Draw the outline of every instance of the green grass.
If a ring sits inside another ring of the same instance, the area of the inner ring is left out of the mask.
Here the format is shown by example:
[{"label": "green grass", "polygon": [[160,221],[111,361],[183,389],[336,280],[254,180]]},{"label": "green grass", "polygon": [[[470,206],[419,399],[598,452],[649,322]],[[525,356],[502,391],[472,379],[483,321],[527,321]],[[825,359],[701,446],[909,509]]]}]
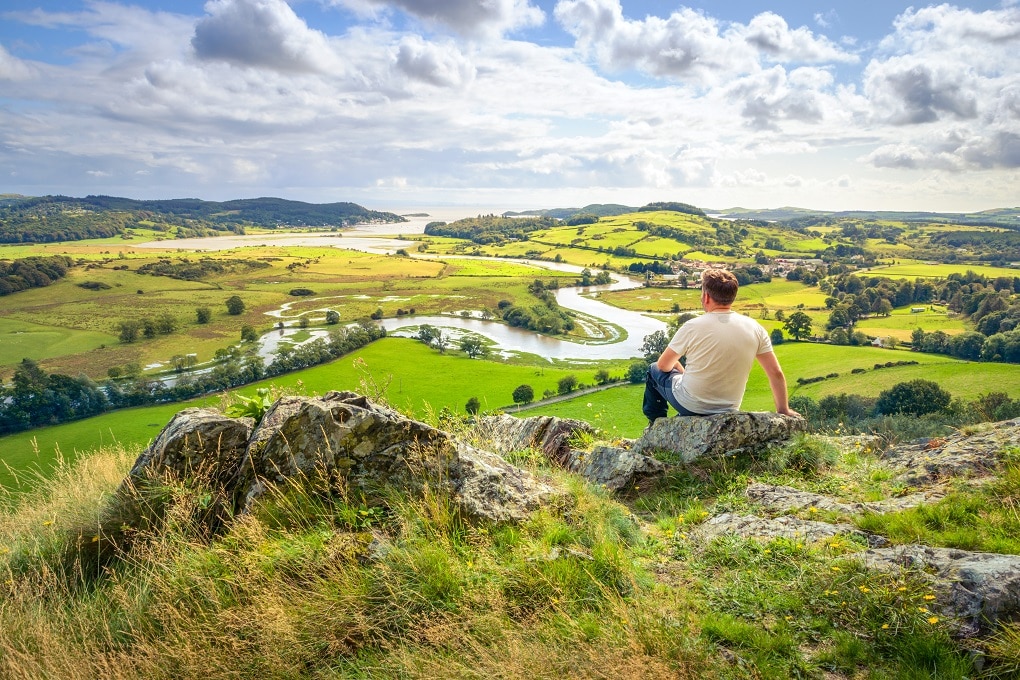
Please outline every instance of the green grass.
[{"label": "green grass", "polygon": [[0,317],[0,366],[10,366],[18,363],[24,358],[40,360],[90,351],[118,341],[116,336],[106,333],[90,331],[82,331],[56,326],[48,326],[10,318]]},{"label": "green grass", "polygon": [[[676,471],[648,495],[619,500],[531,456],[519,456],[529,468],[564,489],[564,499],[518,524],[464,521],[453,498],[431,490],[417,496],[395,489],[367,498],[341,483],[296,482],[264,497],[249,515],[210,538],[199,523],[209,495],[200,485],[170,483],[153,495],[165,502],[167,520],[137,534],[129,552],[119,554],[101,571],[94,570],[74,538],[90,530],[131,462],[130,451],[104,450],[74,466],[63,466],[39,489],[0,511],[0,563],[5,599],[0,611],[0,675],[7,677],[163,677],[552,678],[879,678],[982,677],[972,662],[975,640],[953,640],[951,623],[929,610],[934,596],[925,581],[907,571],[894,574],[871,573],[850,557],[866,548],[850,539],[831,539],[810,544],[784,539],[765,541],[728,537],[696,541],[689,533],[708,517],[730,508],[749,482],[769,473],[749,456],[707,461]],[[986,675],[1016,668],[1015,628],[1006,624],[981,657]],[[792,484],[810,473],[818,485],[845,482],[842,464],[829,469],[791,471]],[[1008,510],[1017,482],[1003,480],[986,507]],[[856,453],[857,464],[882,465],[878,455]]]},{"label": "green grass", "polygon": [[[310,395],[323,394],[331,390],[351,390],[384,397],[391,405],[420,419],[432,418],[444,408],[463,414],[465,405],[472,396],[479,399],[482,410],[491,410],[513,404],[512,393],[520,384],[530,384],[538,398],[547,390],[556,392],[559,379],[573,374],[580,383],[594,384],[594,374],[601,366],[622,377],[627,362],[611,362],[598,366],[570,367],[521,365],[475,359],[453,352],[442,354],[416,341],[403,338],[386,338],[334,362],[248,385],[236,392],[251,397],[259,387],[271,386],[276,390]],[[220,396],[210,396],[188,402],[120,410],[80,421],[36,429],[0,438],[0,447],[6,467],[0,467],[0,487],[18,487],[15,471],[50,468],[60,453],[69,460],[101,446],[117,443],[127,446],[146,445],[178,411],[189,406],[220,406]]]},{"label": "green grass", "polygon": [[866,273],[893,278],[946,277],[950,274],[955,273],[962,274],[969,270],[982,275],[993,278],[1003,276],[1012,278],[1018,275],[1018,270],[1014,268],[995,267],[981,264],[931,264],[917,261],[897,259],[896,264],[877,267],[867,270]]}]

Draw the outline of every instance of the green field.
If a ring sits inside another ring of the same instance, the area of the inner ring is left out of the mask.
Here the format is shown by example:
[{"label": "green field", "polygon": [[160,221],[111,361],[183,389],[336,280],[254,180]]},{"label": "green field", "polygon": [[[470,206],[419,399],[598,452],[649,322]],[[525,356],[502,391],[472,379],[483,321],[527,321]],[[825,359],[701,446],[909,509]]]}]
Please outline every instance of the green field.
[{"label": "green field", "polygon": [[897,259],[895,264],[886,265],[866,270],[866,273],[883,276],[895,279],[902,278],[921,278],[946,277],[951,274],[956,273],[962,274],[967,271],[993,278],[1003,276],[1012,278],[1020,275],[1020,270],[1015,268],[997,267],[979,264],[951,264],[929,263],[911,260]]},{"label": "green field", "polygon": [[[252,394],[259,386],[270,386],[288,393],[314,395],[333,390],[351,390],[373,395],[380,391],[391,405],[418,418],[427,419],[445,407],[462,414],[467,400],[475,396],[485,411],[513,404],[512,393],[521,384],[531,384],[537,399],[547,390],[556,392],[559,379],[572,374],[581,383],[593,385],[595,371],[604,367],[619,378],[626,370],[627,361],[608,362],[595,367],[570,367],[514,365],[496,361],[474,360],[458,354],[441,354],[419,342],[403,338],[386,338],[337,361],[250,385],[238,390],[238,394]],[[0,459],[15,471],[34,465],[48,466],[58,450],[68,458],[102,445],[116,442],[128,446],[144,445],[157,434],[175,412],[190,406],[219,405],[222,397],[210,396],[188,402],[116,411],[81,421],[37,429],[0,438]],[[9,471],[0,468],[0,487],[15,483]]]},{"label": "green field", "polygon": [[18,363],[24,358],[30,358],[37,361],[70,354],[86,352],[117,342],[117,336],[108,333],[77,330],[64,327],[43,325],[17,319],[0,317],[0,366],[10,366]]},{"label": "green field", "polygon": [[[238,389],[238,394],[251,394],[262,384],[290,393],[313,395],[333,390],[351,390],[373,395],[380,393],[393,406],[420,419],[430,419],[444,407],[461,414],[469,397],[479,398],[483,411],[512,406],[512,392],[520,384],[531,384],[537,399],[547,390],[554,392],[561,377],[573,374],[581,384],[594,385],[594,371],[603,366],[615,377],[622,376],[629,362],[621,361],[587,367],[522,366],[440,353],[410,339],[387,338],[334,362]],[[969,398],[998,390],[1020,399],[1020,365],[963,362],[942,356],[866,347],[841,347],[823,344],[788,342],[776,347],[793,396],[799,394],[817,399],[830,394],[847,393],[874,396],[896,383],[923,377],[940,383],[956,397]],[[118,443],[128,446],[142,446],[155,436],[175,412],[192,405],[222,405],[222,396],[212,396],[184,403],[123,410],[84,420],[0,438],[0,457],[13,471],[50,466],[58,451],[71,458],[105,444]],[[604,429],[609,437],[637,437],[646,423],[640,409],[643,386],[625,385],[585,394],[565,402],[537,405],[522,411],[521,415],[552,415],[585,419]],[[773,402],[764,373],[755,364],[741,408],[748,410],[773,410]],[[799,387],[796,379],[838,373],[839,377]],[[17,486],[16,477],[7,469],[0,469],[0,486]],[[919,361],[918,365],[876,369],[873,365],[890,361]],[[867,369],[862,374],[851,374],[853,368]]]}]

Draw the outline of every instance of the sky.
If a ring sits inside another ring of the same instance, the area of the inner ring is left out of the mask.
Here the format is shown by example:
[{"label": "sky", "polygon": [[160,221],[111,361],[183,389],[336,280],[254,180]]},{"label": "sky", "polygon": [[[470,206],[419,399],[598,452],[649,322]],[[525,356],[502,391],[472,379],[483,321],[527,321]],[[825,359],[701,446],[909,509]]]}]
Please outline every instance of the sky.
[{"label": "sky", "polygon": [[123,196],[144,199],[192,197],[210,200],[272,196],[312,202],[352,201],[373,209],[398,211],[431,206],[481,206],[503,210],[680,201],[708,209],[798,207],[826,210],[911,210],[964,212],[1020,206],[1020,0],[972,0],[955,4],[912,4],[880,0],[676,2],[655,0],[143,0],[137,2],[5,0],[0,11],[0,193]]}]

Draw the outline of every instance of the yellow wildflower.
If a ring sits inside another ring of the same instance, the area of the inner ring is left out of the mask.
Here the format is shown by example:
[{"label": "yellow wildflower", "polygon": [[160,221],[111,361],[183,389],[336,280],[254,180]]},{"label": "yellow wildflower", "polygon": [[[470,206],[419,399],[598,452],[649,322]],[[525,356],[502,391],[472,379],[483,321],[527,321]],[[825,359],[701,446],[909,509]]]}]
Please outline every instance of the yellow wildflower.
[{"label": "yellow wildflower", "polygon": [[931,594],[927,594],[923,596],[923,600],[930,601],[934,600],[937,598],[933,595]]},{"label": "yellow wildflower", "polygon": [[865,593],[867,593],[871,591],[871,589],[864,585],[860,585],[859,588],[860,592]]},{"label": "yellow wildflower", "polygon": [[933,625],[939,622],[939,618],[940,617],[934,616],[928,618],[928,622]]},{"label": "yellow wildflower", "polygon": [[889,624],[885,623],[887,624],[882,624],[881,629],[885,630],[889,628]]}]

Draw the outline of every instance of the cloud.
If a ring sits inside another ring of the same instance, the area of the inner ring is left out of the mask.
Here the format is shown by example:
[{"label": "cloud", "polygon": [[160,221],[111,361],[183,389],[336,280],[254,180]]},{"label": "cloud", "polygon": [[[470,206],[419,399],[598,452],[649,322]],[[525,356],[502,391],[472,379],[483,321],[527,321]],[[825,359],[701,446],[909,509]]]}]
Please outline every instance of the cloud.
[{"label": "cloud", "polygon": [[879,110],[885,109],[884,117],[895,125],[928,123],[950,116],[958,120],[973,119],[978,115],[978,105],[976,93],[972,91],[968,74],[961,68],[934,68],[911,57],[906,59],[893,59],[869,68],[867,91]]},{"label": "cloud", "polygon": [[339,4],[347,6],[356,11],[363,11],[367,5],[384,8],[397,7],[429,24],[446,26],[463,35],[482,37],[492,37],[519,29],[541,26],[545,19],[545,14],[541,9],[530,4],[529,0],[339,0]]},{"label": "cloud", "polygon": [[454,44],[440,45],[427,42],[417,36],[404,36],[397,49],[396,64],[399,70],[410,78],[439,87],[460,87],[474,79],[476,69]]},{"label": "cloud", "polygon": [[701,12],[682,7],[667,18],[649,16],[639,21],[625,18],[619,0],[559,0],[554,11],[556,18],[567,31],[575,37],[579,48],[595,55],[603,68],[618,71],[636,68],[655,76],[689,80],[707,85],[721,78],[754,72],[760,62],[795,63],[855,62],[859,57],[843,50],[824,37],[816,36],[807,28],[790,29],[783,18],[771,12],[756,15],[747,26],[737,23],[726,25]]},{"label": "cloud", "polygon": [[34,74],[34,69],[27,63],[11,55],[0,43],[0,81],[23,81],[32,78]]},{"label": "cloud", "polygon": [[816,36],[806,27],[791,29],[783,17],[771,12],[765,12],[754,17],[746,27],[737,26],[732,30],[738,35],[776,61],[802,63],[855,62],[859,60],[858,56],[844,51],[829,40],[823,36]]},{"label": "cloud", "polygon": [[330,47],[325,35],[308,27],[284,0],[210,0],[205,7],[208,15],[197,22],[191,43],[198,59],[226,61],[237,65],[271,69],[283,72],[328,72],[339,64],[337,57]]},{"label": "cloud", "polygon": [[826,71],[810,68],[797,69],[789,74],[780,66],[775,66],[768,70],[740,79],[727,89],[727,98],[736,102],[742,102],[741,115],[749,126],[756,130],[778,130],[782,121],[797,121],[805,123],[818,123],[824,119],[826,103],[823,91],[833,82],[832,75]]}]

